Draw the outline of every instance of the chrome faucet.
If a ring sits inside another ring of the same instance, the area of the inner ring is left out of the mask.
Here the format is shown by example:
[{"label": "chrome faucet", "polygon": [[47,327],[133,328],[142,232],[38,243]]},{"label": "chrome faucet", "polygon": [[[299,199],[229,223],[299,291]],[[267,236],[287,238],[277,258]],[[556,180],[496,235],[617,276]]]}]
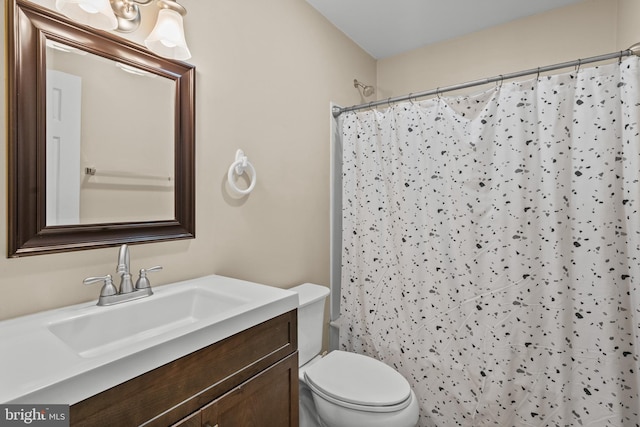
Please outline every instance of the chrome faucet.
[{"label": "chrome faucet", "polygon": [[129,252],[128,245],[124,244],[120,247],[118,258],[118,263],[116,271],[121,276],[121,280],[119,290],[119,294],[125,294],[130,293],[134,291],[133,284],[130,273],[130,256]]},{"label": "chrome faucet", "polygon": [[150,272],[161,270],[162,266],[157,266],[146,269],[141,269],[139,278],[134,288],[130,272],[130,257],[128,245],[124,244],[120,248],[118,256],[118,263],[116,271],[121,276],[121,280],[119,290],[114,286],[110,275],[86,278],[83,283],[87,285],[102,281],[104,284],[101,290],[97,305],[101,306],[112,305],[149,296],[153,294],[149,281],[146,275]]}]

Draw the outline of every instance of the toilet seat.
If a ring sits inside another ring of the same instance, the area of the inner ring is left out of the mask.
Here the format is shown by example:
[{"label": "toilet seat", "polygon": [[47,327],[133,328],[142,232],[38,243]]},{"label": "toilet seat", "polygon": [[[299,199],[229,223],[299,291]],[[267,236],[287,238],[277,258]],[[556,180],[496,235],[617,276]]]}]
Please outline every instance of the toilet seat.
[{"label": "toilet seat", "polygon": [[402,375],[386,364],[370,357],[353,353],[335,350],[308,368],[304,373],[305,381],[311,390],[323,398],[337,405],[356,410],[375,412],[390,412],[399,411],[405,408],[410,404],[411,390],[408,382]]}]

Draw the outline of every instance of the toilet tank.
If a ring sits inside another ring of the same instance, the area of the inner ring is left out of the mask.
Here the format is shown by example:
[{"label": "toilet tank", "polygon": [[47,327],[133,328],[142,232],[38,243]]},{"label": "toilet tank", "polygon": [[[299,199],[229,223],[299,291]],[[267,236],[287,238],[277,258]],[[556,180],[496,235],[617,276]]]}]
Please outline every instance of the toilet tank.
[{"label": "toilet tank", "polygon": [[328,288],[324,286],[308,283],[306,283],[289,289],[299,294],[298,315],[298,336],[299,366],[302,366],[314,357],[320,354],[322,348],[323,336],[324,308],[326,299],[330,292]]}]

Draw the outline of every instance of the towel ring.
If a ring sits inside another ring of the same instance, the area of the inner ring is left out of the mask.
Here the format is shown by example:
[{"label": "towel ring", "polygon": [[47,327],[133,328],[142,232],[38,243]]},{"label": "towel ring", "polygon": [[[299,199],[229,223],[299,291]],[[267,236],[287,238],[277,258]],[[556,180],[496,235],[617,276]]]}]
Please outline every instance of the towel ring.
[{"label": "towel ring", "polygon": [[[255,169],[251,163],[250,163],[242,150],[238,149],[236,153],[235,162],[233,162],[229,168],[227,177],[230,188],[239,195],[247,195],[254,189],[257,179],[257,175]],[[240,176],[246,172],[250,179],[250,185],[244,190],[239,188],[235,183],[234,174]]]}]

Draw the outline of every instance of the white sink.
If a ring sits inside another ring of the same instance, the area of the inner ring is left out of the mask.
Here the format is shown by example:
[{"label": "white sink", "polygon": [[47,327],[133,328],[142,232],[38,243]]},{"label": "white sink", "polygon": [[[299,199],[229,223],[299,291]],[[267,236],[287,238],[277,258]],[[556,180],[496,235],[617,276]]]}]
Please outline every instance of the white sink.
[{"label": "white sink", "polygon": [[72,404],[272,318],[296,308],[298,304],[297,294],[287,290],[215,275],[153,288],[155,295],[110,306],[96,306],[95,302],[80,304],[0,322],[0,403],[23,403]]},{"label": "white sink", "polygon": [[75,316],[49,325],[49,330],[82,357],[94,357],[170,331],[182,326],[204,321],[208,318],[221,315],[228,310],[235,309],[250,302],[250,299],[217,293],[215,288],[185,288],[172,293],[166,293],[144,299],[122,303],[109,308],[100,307],[87,313]]}]

